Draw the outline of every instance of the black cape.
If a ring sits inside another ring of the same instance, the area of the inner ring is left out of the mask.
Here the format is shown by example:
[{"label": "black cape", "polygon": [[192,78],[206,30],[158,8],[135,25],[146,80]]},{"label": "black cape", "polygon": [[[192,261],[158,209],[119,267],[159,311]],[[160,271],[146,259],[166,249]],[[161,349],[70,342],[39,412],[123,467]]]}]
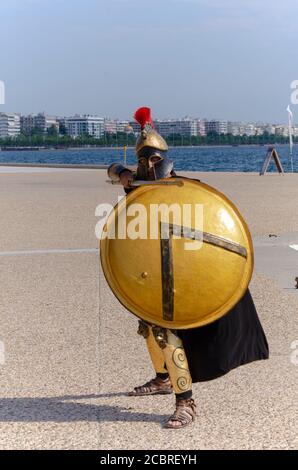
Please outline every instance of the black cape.
[{"label": "black cape", "polygon": [[[237,367],[258,360],[269,358],[269,350],[267,340],[261,324],[252,298],[248,289],[241,300],[224,316],[218,320],[208,325],[198,328],[183,330],[177,330],[177,334],[181,338],[186,353],[193,382],[207,381],[215,379],[227,373],[231,370]],[[174,177],[178,177],[173,170],[171,174]],[[125,193],[129,193],[132,189],[125,189]]]},{"label": "black cape", "polygon": [[224,316],[218,320],[208,325],[199,328],[177,331],[178,335],[182,340],[187,357],[193,382],[206,381],[215,379],[227,373],[231,370],[239,366],[254,361],[269,358],[269,352],[268,344],[253,301],[248,289],[242,299],[237,303],[235,307]]}]

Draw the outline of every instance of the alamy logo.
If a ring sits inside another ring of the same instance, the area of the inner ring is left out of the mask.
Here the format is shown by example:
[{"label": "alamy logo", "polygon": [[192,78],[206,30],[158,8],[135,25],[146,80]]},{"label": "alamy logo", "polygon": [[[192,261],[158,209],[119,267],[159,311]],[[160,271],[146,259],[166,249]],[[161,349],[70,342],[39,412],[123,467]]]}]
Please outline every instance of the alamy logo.
[{"label": "alamy logo", "polygon": [[291,93],[291,102],[293,105],[297,105],[298,103],[298,80],[293,80],[295,81],[292,81],[290,86],[293,91]]},{"label": "alamy logo", "polygon": [[0,80],[0,105],[3,104],[5,104],[5,86],[4,82]]},{"label": "alamy logo", "polygon": [[[164,203],[158,204],[150,204],[146,206],[140,203],[132,203],[127,208],[125,199],[122,196],[118,198],[118,203],[122,205],[119,212],[119,204],[116,210],[112,205],[103,203],[98,205],[94,214],[100,219],[96,226],[95,231],[96,237],[99,239],[109,238],[110,239],[131,239],[170,240],[172,237],[185,239],[184,250],[199,250],[203,245],[203,204],[179,204],[173,203],[169,205]],[[113,211],[118,212],[118,218],[112,217],[108,229],[106,225],[109,215]]]}]

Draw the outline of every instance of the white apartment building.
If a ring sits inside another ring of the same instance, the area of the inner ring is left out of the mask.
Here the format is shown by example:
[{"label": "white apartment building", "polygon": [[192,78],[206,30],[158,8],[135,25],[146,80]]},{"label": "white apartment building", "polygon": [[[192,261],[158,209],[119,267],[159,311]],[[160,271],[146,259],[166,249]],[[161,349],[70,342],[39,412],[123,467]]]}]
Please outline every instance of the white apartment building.
[{"label": "white apartment building", "polygon": [[227,130],[228,128],[228,133],[233,135],[234,136],[241,136],[245,135],[250,136],[254,136],[256,133],[256,128],[254,124],[241,122],[233,122],[229,121],[228,123]]},{"label": "white apartment building", "polygon": [[123,120],[116,120],[116,132],[124,133],[125,132],[131,132],[131,129],[129,125],[129,121]]},{"label": "white apartment building", "polygon": [[[164,137],[168,137],[175,134],[185,136],[194,136],[198,135],[198,120],[190,118],[184,118],[182,119],[160,119],[154,121],[154,126],[157,132]],[[137,135],[141,130],[140,125],[136,122],[130,120],[129,125],[130,132],[132,130]],[[204,128],[202,124],[202,132],[204,132]]]},{"label": "white apartment building", "polygon": [[225,120],[218,120],[214,119],[209,121],[207,119],[205,122],[205,126],[206,134],[211,133],[209,132],[214,132],[218,134],[227,134],[228,132],[228,122]]},{"label": "white apartment building", "polygon": [[249,124],[249,123],[244,125],[244,134],[248,136],[254,136],[256,132],[256,129],[254,124]]},{"label": "white apartment building", "polygon": [[158,120],[154,121],[155,129],[156,127],[157,132],[166,137],[170,136],[174,134],[178,134],[184,136],[197,136],[197,124],[196,120],[189,118],[183,118],[185,119],[173,120]]},{"label": "white apartment building", "polygon": [[96,116],[86,115],[75,115],[75,116],[67,118],[66,117],[64,121],[67,132],[71,137],[76,138],[83,134],[91,136],[95,138],[101,138],[104,134],[105,128],[104,119],[100,117]]},{"label": "white apartment building", "polygon": [[197,135],[204,136],[206,136],[206,131],[205,120],[197,119],[196,121],[197,131]]},{"label": "white apartment building", "polygon": [[128,133],[133,132],[133,131],[128,120],[117,120],[105,119],[104,124],[104,129],[105,133],[115,134],[118,133]]},{"label": "white apartment building", "polygon": [[8,137],[15,138],[20,134],[20,116],[19,114],[9,113],[0,113],[0,138],[4,138]]},{"label": "white apartment building", "polygon": [[108,134],[116,134],[117,132],[117,127],[116,120],[114,120],[106,119],[104,123],[104,132]]}]

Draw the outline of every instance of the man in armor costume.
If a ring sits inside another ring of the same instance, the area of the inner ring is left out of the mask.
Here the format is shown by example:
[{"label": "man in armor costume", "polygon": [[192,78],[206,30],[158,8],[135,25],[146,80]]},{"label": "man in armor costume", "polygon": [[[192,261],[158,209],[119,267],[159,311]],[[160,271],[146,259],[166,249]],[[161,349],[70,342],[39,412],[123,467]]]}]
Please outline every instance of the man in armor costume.
[{"label": "man in armor costume", "polygon": [[[269,355],[267,341],[261,325],[250,293],[247,289],[240,301],[224,316],[210,324],[196,328],[174,330],[153,325],[139,319],[139,326],[138,333],[145,338],[156,376],[145,384],[134,388],[128,396],[141,396],[176,393],[176,410],[166,423],[164,427],[176,429],[186,426],[195,419],[196,411],[196,406],[192,396],[192,383],[210,380],[220,377],[236,367],[256,360],[267,359]],[[138,162],[137,170],[134,172],[120,164],[112,164],[108,170],[108,176],[115,181],[119,181],[124,187],[126,194],[134,190],[129,184],[135,180],[156,180],[168,177],[177,177],[173,169],[173,162],[167,158],[168,145],[165,141],[154,129],[149,108],[141,108],[135,112],[135,119],[141,124],[141,133],[136,144],[136,151]]]}]

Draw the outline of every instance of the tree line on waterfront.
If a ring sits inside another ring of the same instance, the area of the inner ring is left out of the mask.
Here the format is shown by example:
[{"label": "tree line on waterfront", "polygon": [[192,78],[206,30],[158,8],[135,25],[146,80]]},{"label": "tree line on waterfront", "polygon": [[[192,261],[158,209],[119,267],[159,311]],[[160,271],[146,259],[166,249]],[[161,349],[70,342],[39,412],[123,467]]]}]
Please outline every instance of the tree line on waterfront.
[{"label": "tree line on waterfront", "polygon": [[[103,137],[97,138],[84,134],[76,138],[71,137],[64,132],[59,134],[54,126],[44,133],[39,129],[33,129],[30,134],[21,134],[14,138],[4,138],[0,139],[0,147],[4,148],[13,147],[35,147],[60,148],[94,146],[110,147],[127,146],[135,146],[136,138],[135,134],[119,133],[115,134],[105,133]],[[265,132],[261,135],[246,136],[246,135],[218,134],[215,132],[211,132],[204,136],[185,136],[178,134],[172,134],[165,138],[170,146],[187,146],[210,145],[251,145],[256,144],[261,145],[282,143],[283,144],[288,142],[288,137],[272,134]],[[298,137],[294,137],[294,142],[298,142]]]}]

